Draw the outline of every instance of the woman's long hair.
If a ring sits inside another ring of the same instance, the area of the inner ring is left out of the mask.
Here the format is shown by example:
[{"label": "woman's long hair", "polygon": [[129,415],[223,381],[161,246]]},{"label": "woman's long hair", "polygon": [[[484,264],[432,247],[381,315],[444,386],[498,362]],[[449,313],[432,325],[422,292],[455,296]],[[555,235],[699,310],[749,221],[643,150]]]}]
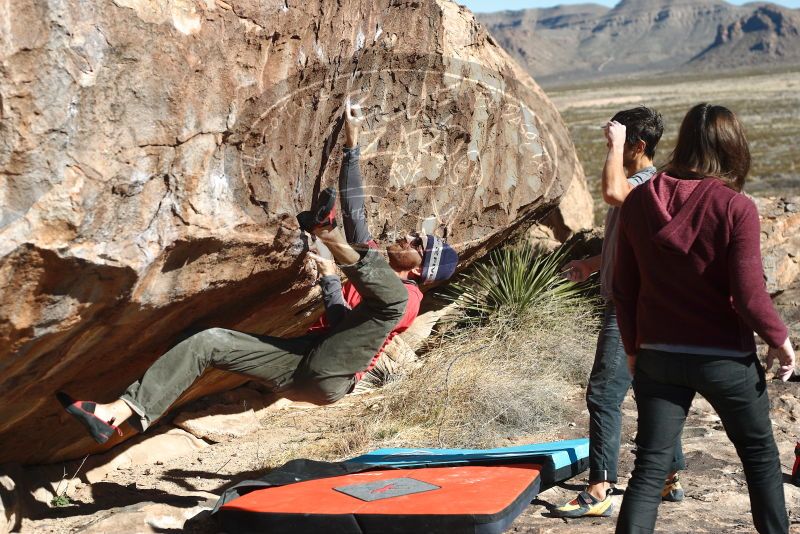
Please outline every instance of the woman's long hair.
[{"label": "woman's long hair", "polygon": [[735,114],[725,107],[703,103],[690,108],[681,125],[676,145],[664,169],[666,173],[677,178],[688,179],[701,179],[707,177],[715,177],[724,181],[728,186],[737,191],[741,191],[750,168],[751,158],[748,143],[742,126]]}]

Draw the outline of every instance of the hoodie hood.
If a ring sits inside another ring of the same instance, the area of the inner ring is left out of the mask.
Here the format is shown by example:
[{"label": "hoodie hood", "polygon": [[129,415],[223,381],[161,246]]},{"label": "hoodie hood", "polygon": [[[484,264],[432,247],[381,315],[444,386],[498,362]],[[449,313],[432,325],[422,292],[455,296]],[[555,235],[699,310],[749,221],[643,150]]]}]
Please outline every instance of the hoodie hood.
[{"label": "hoodie hood", "polygon": [[720,181],[714,178],[706,178],[702,180],[681,180],[662,173],[643,186],[642,202],[646,202],[648,219],[654,242],[661,247],[684,254],[688,253],[697,238],[703,224],[708,206],[709,192],[716,187],[725,187]]}]

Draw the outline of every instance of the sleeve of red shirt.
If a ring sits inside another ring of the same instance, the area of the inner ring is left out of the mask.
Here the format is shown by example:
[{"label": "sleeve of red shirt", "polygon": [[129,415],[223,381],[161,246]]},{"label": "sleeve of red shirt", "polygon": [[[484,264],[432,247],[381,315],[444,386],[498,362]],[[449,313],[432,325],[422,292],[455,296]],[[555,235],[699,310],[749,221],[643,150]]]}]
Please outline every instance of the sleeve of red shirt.
[{"label": "sleeve of red shirt", "polygon": [[383,354],[384,349],[394,336],[408,329],[419,314],[420,306],[423,296],[420,290],[415,286],[407,286],[408,298],[403,316],[389,335],[384,342],[381,348],[376,354],[364,371],[355,374],[355,381],[361,380],[365,373],[372,369]]},{"label": "sleeve of red shirt", "polygon": [[636,256],[626,231],[628,215],[626,214],[631,208],[634,195],[633,192],[622,205],[619,219],[616,256],[612,286],[612,290],[621,337],[627,354],[632,355],[637,353],[637,306],[640,287],[640,274]]},{"label": "sleeve of red shirt", "polygon": [[401,332],[406,330],[413,322],[416,318],[418,316],[423,296],[419,290],[417,289],[413,291],[408,291],[408,299],[405,312],[400,322],[395,330]]},{"label": "sleeve of red shirt", "polygon": [[729,204],[728,213],[731,232],[728,250],[729,284],[733,305],[737,313],[748,326],[754,331],[771,347],[780,346],[788,337],[788,330],[776,311],[766,289],[760,245],[760,224],[756,206],[752,201],[743,195],[736,195]]}]

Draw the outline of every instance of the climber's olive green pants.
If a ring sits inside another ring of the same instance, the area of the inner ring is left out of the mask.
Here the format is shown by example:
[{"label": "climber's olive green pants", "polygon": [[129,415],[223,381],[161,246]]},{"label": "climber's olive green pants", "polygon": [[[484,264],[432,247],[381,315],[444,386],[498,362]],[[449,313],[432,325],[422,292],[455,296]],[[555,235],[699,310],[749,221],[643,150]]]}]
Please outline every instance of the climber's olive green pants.
[{"label": "climber's olive green pants", "polygon": [[355,373],[364,370],[404,314],[408,297],[407,291],[400,279],[376,250],[370,248],[358,263],[341,267],[362,297],[361,303],[352,310],[332,329],[322,334],[312,334],[288,339],[255,335],[219,328],[205,330],[179,343],[155,362],[140,380],[130,385],[121,397],[139,417],[142,431],[165,413],[170,406],[208,367],[239,373],[261,381],[278,393],[292,388],[294,398],[321,404],[329,404],[341,398],[353,388]]}]

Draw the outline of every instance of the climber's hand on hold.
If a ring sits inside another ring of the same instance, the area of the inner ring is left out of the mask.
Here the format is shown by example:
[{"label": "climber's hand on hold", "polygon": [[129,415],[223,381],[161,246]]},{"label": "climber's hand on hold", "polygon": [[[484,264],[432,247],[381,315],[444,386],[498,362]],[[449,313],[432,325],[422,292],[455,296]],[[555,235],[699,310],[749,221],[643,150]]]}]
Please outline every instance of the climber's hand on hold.
[{"label": "climber's hand on hold", "polygon": [[346,146],[350,148],[356,147],[358,144],[358,138],[361,124],[364,122],[364,116],[360,104],[356,103],[356,104],[351,103],[350,97],[347,97],[345,104],[345,126]]},{"label": "climber's hand on hold", "polygon": [[307,252],[307,256],[315,261],[317,267],[317,271],[320,276],[337,275],[337,270],[336,265],[334,261],[327,259],[313,252]]}]

